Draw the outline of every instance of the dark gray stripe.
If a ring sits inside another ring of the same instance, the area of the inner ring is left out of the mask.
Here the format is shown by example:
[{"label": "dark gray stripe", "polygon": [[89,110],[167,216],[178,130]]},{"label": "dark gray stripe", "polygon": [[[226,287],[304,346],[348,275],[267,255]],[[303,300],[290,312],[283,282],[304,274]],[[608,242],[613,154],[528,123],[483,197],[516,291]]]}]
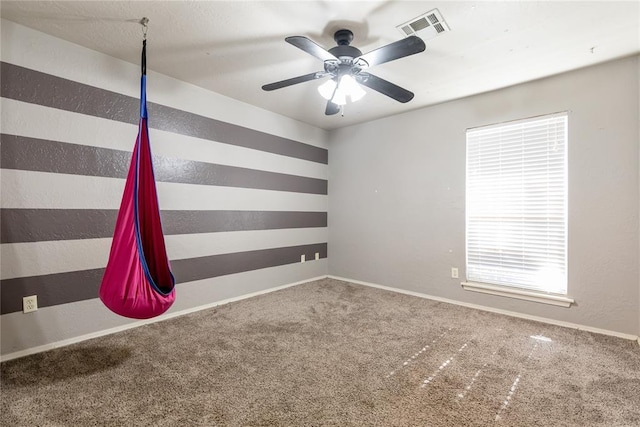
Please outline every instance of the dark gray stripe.
[{"label": "dark gray stripe", "polygon": [[[2,61],[0,71],[2,77],[0,95],[7,98],[54,108],[127,123],[137,123],[139,115],[139,99],[11,64]],[[152,128],[277,154],[327,164],[328,160],[328,151],[322,148],[228,123],[158,104],[148,102],[149,126]]]},{"label": "dark gray stripe", "polygon": [[[44,307],[97,298],[104,269],[94,269],[72,272],[8,279],[0,281],[0,292],[1,314],[5,314],[22,311],[22,297],[30,295],[38,295],[38,307]],[[172,261],[171,264],[177,283],[181,283],[272,267],[296,263],[300,262],[300,255],[305,254],[307,259],[313,260],[315,253],[319,252],[321,258],[327,258],[327,242],[307,245],[225,254]]]},{"label": "dark gray stripe", "polygon": [[39,308],[91,299],[97,297],[104,269],[93,269],[80,271],[2,280],[0,282],[0,314],[4,314],[22,311],[22,297],[32,295],[37,295]]},{"label": "dark gray stripe", "polygon": [[179,282],[187,282],[271,267],[289,264],[299,263],[301,255],[305,254],[307,260],[313,260],[317,251],[322,259],[327,257],[327,243],[316,244],[234,253],[179,260],[171,263],[173,271]]},{"label": "dark gray stripe", "polygon": [[[0,168],[10,169],[118,178],[126,178],[131,158],[131,152],[6,134],[0,134]],[[259,189],[326,195],[328,186],[327,180],[257,170],[188,160],[154,156],[154,172],[157,181],[168,182]]]},{"label": "dark gray stripe", "polygon": [[[110,238],[113,234],[118,210],[76,209],[0,209],[0,243],[13,243],[100,238]],[[161,212],[164,234],[168,235],[257,230],[327,227],[327,212],[268,211],[186,211],[166,210]]]}]

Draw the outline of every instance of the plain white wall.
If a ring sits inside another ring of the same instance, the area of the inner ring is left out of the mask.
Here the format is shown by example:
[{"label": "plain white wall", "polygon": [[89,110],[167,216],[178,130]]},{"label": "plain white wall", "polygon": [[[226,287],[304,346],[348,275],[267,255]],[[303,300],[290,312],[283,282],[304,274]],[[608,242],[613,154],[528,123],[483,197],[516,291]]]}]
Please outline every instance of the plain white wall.
[{"label": "plain white wall", "polygon": [[[334,131],[330,134],[329,165],[329,271],[331,275],[417,292],[439,297],[632,335],[639,333],[639,254],[638,223],[639,201],[638,139],[639,131],[638,85],[639,57],[630,57],[584,69],[379,120]],[[466,291],[461,288],[460,280],[450,279],[450,267],[458,267],[463,281],[465,276],[465,132],[468,128],[562,111],[569,111],[569,138],[568,169],[569,177],[568,296],[575,299],[575,306],[565,308]]]}]

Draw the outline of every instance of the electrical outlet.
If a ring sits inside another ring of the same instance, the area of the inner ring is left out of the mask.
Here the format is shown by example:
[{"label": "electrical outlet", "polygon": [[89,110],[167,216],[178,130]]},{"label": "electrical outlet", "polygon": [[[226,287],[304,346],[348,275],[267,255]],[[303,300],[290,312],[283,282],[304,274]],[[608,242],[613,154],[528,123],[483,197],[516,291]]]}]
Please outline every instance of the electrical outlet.
[{"label": "electrical outlet", "polygon": [[315,254],[315,260],[319,260],[320,259],[320,255],[317,251]]},{"label": "electrical outlet", "polygon": [[37,300],[37,295],[33,295],[31,296],[23,297],[23,312],[26,313],[32,312],[37,310],[38,309]]},{"label": "electrical outlet", "polygon": [[301,263],[303,263],[306,261],[306,257],[305,254],[302,254],[300,260]]},{"label": "electrical outlet", "polygon": [[460,277],[459,276],[458,268],[452,267],[451,270],[451,278],[452,278],[456,279]]}]

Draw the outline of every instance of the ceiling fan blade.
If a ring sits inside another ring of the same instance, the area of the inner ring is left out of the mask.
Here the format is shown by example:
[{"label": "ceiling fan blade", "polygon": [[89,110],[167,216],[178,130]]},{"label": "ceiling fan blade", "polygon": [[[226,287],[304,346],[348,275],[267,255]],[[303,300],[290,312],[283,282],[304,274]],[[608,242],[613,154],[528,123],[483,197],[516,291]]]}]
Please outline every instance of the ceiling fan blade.
[{"label": "ceiling fan blade", "polygon": [[325,112],[326,115],[333,115],[337,114],[340,110],[340,106],[334,103],[329,100],[326,107]]},{"label": "ceiling fan blade", "polygon": [[317,58],[323,61],[332,60],[337,60],[338,58],[308,38],[303,36],[293,36],[285,38],[285,41],[293,45]]},{"label": "ceiling fan blade", "polygon": [[425,43],[418,36],[410,36],[406,38],[392,43],[369,52],[362,55],[353,62],[355,62],[359,59],[363,59],[369,66],[373,66],[422,52],[426,49]]},{"label": "ceiling fan blade", "polygon": [[319,78],[324,77],[325,73],[323,72],[315,72],[309,74],[288,79],[268,84],[262,86],[262,89],[266,91],[270,91],[301,83]]},{"label": "ceiling fan blade", "polygon": [[403,103],[409,102],[414,97],[413,93],[388,81],[368,73],[359,73],[357,79],[357,81],[361,84]]}]

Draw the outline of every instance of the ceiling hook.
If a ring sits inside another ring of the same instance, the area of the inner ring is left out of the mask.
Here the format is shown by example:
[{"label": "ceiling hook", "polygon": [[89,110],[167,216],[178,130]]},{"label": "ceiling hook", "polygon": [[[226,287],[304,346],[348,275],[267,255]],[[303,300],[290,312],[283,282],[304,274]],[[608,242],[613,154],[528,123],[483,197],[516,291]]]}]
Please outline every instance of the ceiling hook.
[{"label": "ceiling hook", "polygon": [[143,17],[139,22],[142,26],[143,38],[145,41],[147,37],[147,32],[148,28],[147,23],[148,25],[149,20],[147,17]]}]

